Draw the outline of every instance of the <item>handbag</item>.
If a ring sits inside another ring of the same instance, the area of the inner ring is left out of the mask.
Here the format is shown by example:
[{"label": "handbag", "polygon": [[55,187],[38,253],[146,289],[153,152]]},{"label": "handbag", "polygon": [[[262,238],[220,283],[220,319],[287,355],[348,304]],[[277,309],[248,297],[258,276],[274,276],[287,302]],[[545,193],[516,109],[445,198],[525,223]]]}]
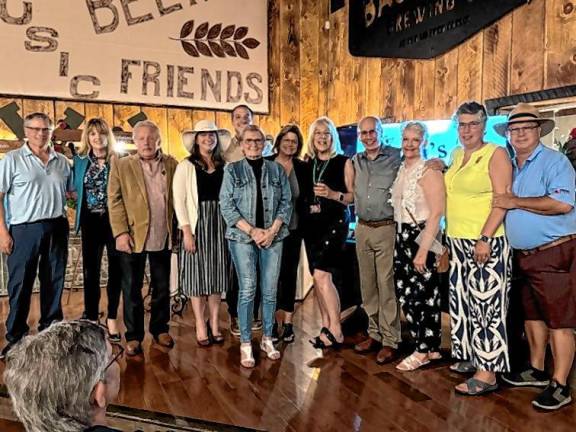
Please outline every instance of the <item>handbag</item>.
[{"label": "handbag", "polygon": [[[442,235],[439,231],[440,241],[438,238],[434,239],[430,249],[431,252],[435,253],[436,257],[435,267],[438,273],[444,273],[448,272],[449,268],[449,252],[447,247],[443,245],[441,239]],[[421,245],[421,237],[423,232],[420,228],[418,223],[413,215],[408,208],[405,207],[406,210],[413,223],[418,227],[419,233],[418,237],[415,240],[417,244]]]}]

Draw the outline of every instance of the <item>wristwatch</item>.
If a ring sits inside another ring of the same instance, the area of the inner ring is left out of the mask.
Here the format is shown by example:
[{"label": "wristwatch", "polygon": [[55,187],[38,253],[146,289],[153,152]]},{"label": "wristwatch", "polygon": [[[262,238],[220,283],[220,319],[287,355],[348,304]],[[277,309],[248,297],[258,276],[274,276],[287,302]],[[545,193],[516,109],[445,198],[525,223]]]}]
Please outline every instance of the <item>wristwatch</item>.
[{"label": "wristwatch", "polygon": [[338,200],[339,202],[343,202],[344,198],[344,194],[343,193],[339,193]]},{"label": "wristwatch", "polygon": [[491,238],[485,235],[481,235],[479,239],[479,240],[484,242],[488,244],[490,244],[490,242]]}]

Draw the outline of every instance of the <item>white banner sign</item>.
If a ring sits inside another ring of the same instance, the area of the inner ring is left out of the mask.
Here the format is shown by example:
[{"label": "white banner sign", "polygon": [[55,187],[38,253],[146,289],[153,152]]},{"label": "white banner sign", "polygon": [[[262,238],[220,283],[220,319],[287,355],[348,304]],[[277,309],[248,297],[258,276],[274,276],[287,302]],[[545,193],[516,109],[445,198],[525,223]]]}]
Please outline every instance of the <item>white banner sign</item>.
[{"label": "white banner sign", "polygon": [[267,0],[0,0],[0,94],[35,96],[83,100],[97,102],[101,101],[223,109],[230,109],[239,104],[246,104],[259,113],[268,113],[268,47]]}]

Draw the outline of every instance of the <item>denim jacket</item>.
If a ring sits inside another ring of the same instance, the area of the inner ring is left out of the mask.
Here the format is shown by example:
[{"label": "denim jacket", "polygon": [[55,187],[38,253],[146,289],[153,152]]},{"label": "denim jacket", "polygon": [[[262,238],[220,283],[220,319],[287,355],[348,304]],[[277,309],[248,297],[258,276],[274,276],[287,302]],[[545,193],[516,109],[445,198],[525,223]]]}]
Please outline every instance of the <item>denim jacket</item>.
[{"label": "denim jacket", "polygon": [[[243,160],[229,164],[225,168],[222,186],[220,192],[220,209],[227,226],[225,237],[230,240],[246,243],[252,242],[252,238],[235,226],[242,218],[254,227],[256,223],[257,191],[257,184],[252,168],[244,158]],[[283,224],[274,242],[284,239],[289,233],[287,228],[291,218],[292,210],[290,186],[287,176],[283,168],[276,162],[264,160],[262,171],[261,185],[264,213],[264,228],[270,227],[276,219],[281,219]]]}]

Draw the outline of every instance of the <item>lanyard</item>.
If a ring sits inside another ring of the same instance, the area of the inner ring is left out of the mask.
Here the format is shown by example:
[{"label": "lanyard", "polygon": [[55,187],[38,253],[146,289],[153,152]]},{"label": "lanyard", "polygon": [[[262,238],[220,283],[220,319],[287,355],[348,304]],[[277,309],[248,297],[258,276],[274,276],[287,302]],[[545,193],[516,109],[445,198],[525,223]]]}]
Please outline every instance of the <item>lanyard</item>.
[{"label": "lanyard", "polygon": [[322,177],[330,161],[330,159],[326,161],[325,160],[320,168],[320,172],[317,176],[317,158],[314,158],[313,169],[313,184],[315,184],[319,183],[322,179]]}]

